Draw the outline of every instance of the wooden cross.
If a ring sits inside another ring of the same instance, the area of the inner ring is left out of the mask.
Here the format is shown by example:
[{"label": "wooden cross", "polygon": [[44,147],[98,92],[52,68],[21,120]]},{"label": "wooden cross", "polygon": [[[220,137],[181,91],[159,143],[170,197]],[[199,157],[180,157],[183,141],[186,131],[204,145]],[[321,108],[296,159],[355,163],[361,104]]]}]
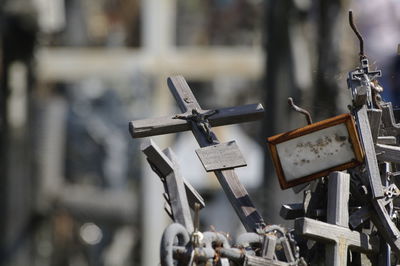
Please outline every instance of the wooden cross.
[{"label": "wooden cross", "polygon": [[348,206],[350,182],[350,176],[342,172],[334,172],[329,175],[328,194],[327,219],[327,223],[304,217],[295,220],[295,228],[296,232],[303,236],[326,243],[326,265],[337,266],[343,266],[347,265],[347,250],[349,249],[363,253],[376,253],[379,249],[379,245],[372,242],[368,235],[360,232],[350,230],[348,226],[349,217]]},{"label": "wooden cross", "polygon": [[[261,104],[255,104],[229,108],[225,108],[213,110],[204,110],[200,107],[185,79],[181,76],[168,77],[168,85],[170,90],[183,113],[178,115],[134,121],[130,122],[129,128],[133,138],[144,137],[191,130],[200,146],[201,147],[211,146],[220,142],[210,128],[213,126],[218,126],[250,121],[258,119],[262,117],[264,111]],[[246,190],[239,180],[233,168],[226,170],[218,170],[214,171],[216,176],[233,207],[247,231],[257,231],[265,226],[265,224],[259,212],[257,211]]]},{"label": "wooden cross", "polygon": [[165,185],[166,195],[166,199],[171,209],[166,212],[173,218],[174,222],[182,224],[190,234],[194,231],[193,222],[190,212],[189,205],[194,209],[194,204],[199,202],[199,206],[204,207],[204,200],[197,192],[182,176],[177,161],[176,156],[172,150],[168,148],[163,151],[150,139],[148,142],[143,143],[142,148],[143,153],[147,156],[147,159],[153,170],[158,174]]},{"label": "wooden cross", "polygon": [[367,111],[367,106],[365,105],[356,112],[355,116],[358,127],[358,132],[360,137],[360,141],[364,149],[365,155],[365,163],[370,185],[373,198],[381,198],[384,196],[382,184],[380,176],[379,168],[376,156],[375,148]]}]

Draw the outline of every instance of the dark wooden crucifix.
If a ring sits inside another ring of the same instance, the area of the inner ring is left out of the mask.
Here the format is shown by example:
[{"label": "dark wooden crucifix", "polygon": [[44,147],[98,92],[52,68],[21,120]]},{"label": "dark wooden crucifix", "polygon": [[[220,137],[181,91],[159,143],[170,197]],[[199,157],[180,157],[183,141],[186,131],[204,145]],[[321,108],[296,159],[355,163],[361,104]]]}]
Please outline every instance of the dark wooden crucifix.
[{"label": "dark wooden crucifix", "polygon": [[[253,104],[229,108],[225,108],[213,110],[203,110],[198,103],[186,81],[181,75],[168,78],[168,86],[183,114],[134,121],[130,122],[129,127],[132,137],[136,138],[152,136],[191,130],[195,137],[200,147],[207,147],[219,144],[218,139],[211,129],[211,127],[246,122],[262,118],[264,110],[261,104]],[[247,231],[258,232],[265,226],[264,220],[256,209],[246,190],[239,180],[233,168],[231,169],[221,169],[213,171],[216,176],[233,207]]]}]

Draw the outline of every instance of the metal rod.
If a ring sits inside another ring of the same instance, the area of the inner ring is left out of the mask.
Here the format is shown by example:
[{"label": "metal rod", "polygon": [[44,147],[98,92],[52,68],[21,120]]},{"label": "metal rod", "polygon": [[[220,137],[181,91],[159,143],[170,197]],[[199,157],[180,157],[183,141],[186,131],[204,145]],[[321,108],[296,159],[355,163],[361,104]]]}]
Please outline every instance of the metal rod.
[{"label": "metal rod", "polygon": [[307,122],[309,125],[313,123],[312,120],[310,113],[306,110],[302,108],[298,107],[300,106],[295,105],[292,97],[289,97],[288,99],[288,103],[295,111],[300,113],[306,116]]},{"label": "metal rod", "polygon": [[200,210],[200,204],[196,202],[194,205],[194,230],[196,233],[199,229],[200,225],[200,218],[199,214]]},{"label": "metal rod", "polygon": [[359,40],[360,47],[359,56],[360,54],[360,59],[364,59],[366,57],[364,53],[364,42],[363,37],[362,37],[354,23],[353,14],[351,10],[349,12],[349,23],[354,32]]}]

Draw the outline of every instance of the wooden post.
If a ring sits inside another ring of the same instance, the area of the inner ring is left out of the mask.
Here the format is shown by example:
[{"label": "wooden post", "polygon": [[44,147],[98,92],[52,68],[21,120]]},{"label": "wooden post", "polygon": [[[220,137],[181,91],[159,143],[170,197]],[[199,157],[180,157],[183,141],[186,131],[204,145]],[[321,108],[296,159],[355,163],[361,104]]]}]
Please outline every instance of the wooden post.
[{"label": "wooden post", "polygon": [[[328,193],[327,219],[327,223],[337,225],[348,229],[349,214],[348,209],[349,194],[350,184],[350,176],[347,174],[339,172],[334,172],[329,176]],[[326,261],[327,265],[347,265],[347,250],[346,241],[340,241],[340,240],[334,244],[328,244],[326,247]]]}]

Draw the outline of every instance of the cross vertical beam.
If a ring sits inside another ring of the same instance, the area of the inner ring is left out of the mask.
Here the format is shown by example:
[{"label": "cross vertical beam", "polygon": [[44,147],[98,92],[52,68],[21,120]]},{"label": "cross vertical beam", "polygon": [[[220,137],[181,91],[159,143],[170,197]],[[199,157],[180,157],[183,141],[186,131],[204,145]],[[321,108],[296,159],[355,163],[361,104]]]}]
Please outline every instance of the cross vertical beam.
[{"label": "cross vertical beam", "polygon": [[[340,172],[333,172],[329,177],[328,189],[327,216],[327,223],[337,225],[348,229],[349,214],[348,210],[348,206],[350,186],[350,175]],[[343,266],[347,264],[347,245],[346,241],[340,240],[334,244],[328,244],[326,247],[326,264],[334,266],[339,265]]]},{"label": "cross vertical beam", "polygon": [[365,153],[365,159],[366,169],[368,173],[369,180],[371,187],[371,191],[373,195],[373,198],[381,198],[384,196],[383,191],[378,164],[376,157],[375,149],[373,139],[369,122],[367,110],[367,106],[365,105],[356,112],[355,116],[358,127],[360,137],[360,141],[364,149]]},{"label": "cross vertical beam", "polygon": [[[214,172],[225,193],[247,231],[256,231],[265,225],[261,216],[256,209],[251,200],[246,190],[239,180],[234,170],[218,170]],[[182,76],[176,76],[168,78],[168,86],[178,105],[182,112],[186,113],[191,112],[194,110],[201,112],[202,110],[186,81]],[[191,125],[191,129],[200,147],[204,147],[219,143],[219,141],[215,134],[211,131],[208,132],[209,136],[203,131],[201,127],[193,121],[188,121]]]}]

